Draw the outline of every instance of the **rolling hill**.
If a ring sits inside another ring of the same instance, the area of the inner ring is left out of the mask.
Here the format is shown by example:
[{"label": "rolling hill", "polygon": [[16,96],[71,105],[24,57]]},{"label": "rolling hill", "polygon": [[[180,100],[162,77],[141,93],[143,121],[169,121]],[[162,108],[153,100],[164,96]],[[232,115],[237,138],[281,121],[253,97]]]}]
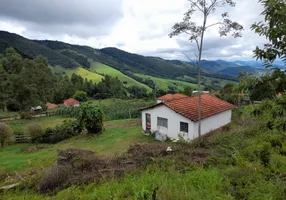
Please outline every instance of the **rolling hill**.
[{"label": "rolling hill", "polygon": [[138,74],[134,74],[137,76],[144,79],[144,80],[149,79],[153,81],[158,89],[166,90],[166,91],[173,87],[174,88],[179,88],[177,89],[182,90],[186,87],[190,87],[196,90],[197,86],[198,85],[184,81],[180,81],[171,79],[166,79],[162,78],[154,77],[148,75]]},{"label": "rolling hill", "polygon": [[98,62],[94,62],[93,61],[92,66],[90,69],[91,72],[94,72],[99,74],[108,75],[114,77],[118,77],[118,78],[122,83],[128,87],[134,85],[139,86],[137,87],[142,87],[146,88],[148,92],[151,92],[152,89],[146,85],[124,74],[118,70],[103,64]]},{"label": "rolling hill", "polygon": [[[23,56],[29,58],[34,58],[37,56],[43,56],[47,58],[51,68],[55,73],[71,75],[73,72],[96,82],[100,81],[106,75],[117,77],[128,87],[135,85],[139,87],[144,87],[149,91],[156,86],[162,88],[176,87],[178,89],[188,86],[195,88],[197,69],[193,63],[177,60],[167,60],[156,57],[144,56],[127,52],[116,48],[111,47],[100,49],[95,49],[88,46],[74,45],[58,41],[40,40],[31,40],[15,34],[3,31],[0,31],[0,54],[8,47],[12,47]],[[201,69],[203,84],[211,86],[216,82],[216,88],[221,87],[227,82],[237,83],[237,76],[240,71],[244,71],[248,73],[257,74],[262,74],[261,69],[258,69],[260,63],[241,61],[230,62],[222,60],[202,60]],[[251,66],[243,65],[250,62]]]}]

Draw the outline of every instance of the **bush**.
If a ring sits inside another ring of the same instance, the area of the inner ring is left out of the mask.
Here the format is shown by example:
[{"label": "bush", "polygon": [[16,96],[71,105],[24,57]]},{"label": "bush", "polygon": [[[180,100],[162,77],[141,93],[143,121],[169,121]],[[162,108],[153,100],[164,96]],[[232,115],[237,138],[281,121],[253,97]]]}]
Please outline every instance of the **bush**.
[{"label": "bush", "polygon": [[9,139],[13,134],[13,131],[12,130],[7,124],[0,122],[0,139],[1,147],[4,147],[4,145]]},{"label": "bush", "polygon": [[45,143],[51,143],[53,144],[69,138],[75,136],[80,135],[82,131],[82,127],[78,121],[76,120],[65,120],[62,124],[57,126],[54,128],[48,128],[46,129],[44,134],[41,138],[40,142]]},{"label": "bush", "polygon": [[56,134],[59,135],[64,136],[62,137],[66,139],[75,136],[80,135],[82,131],[82,127],[78,120],[65,120],[62,124],[56,127],[55,130]]},{"label": "bush", "polygon": [[270,163],[271,157],[271,148],[270,144],[266,143],[267,144],[264,144],[263,148],[260,152],[259,156],[261,161],[261,164],[266,167],[268,167]]},{"label": "bush", "polygon": [[20,119],[32,119],[32,113],[30,112],[20,112]]},{"label": "bush", "polygon": [[87,130],[89,134],[98,134],[102,133],[103,127],[103,114],[101,110],[97,105],[90,102],[86,102],[81,105],[80,110],[79,116],[78,118],[80,122]]},{"label": "bush", "polygon": [[25,137],[28,137],[32,142],[36,142],[38,140],[43,136],[43,132],[41,126],[39,124],[35,123],[30,123],[32,124],[28,124],[25,128],[24,133]]}]

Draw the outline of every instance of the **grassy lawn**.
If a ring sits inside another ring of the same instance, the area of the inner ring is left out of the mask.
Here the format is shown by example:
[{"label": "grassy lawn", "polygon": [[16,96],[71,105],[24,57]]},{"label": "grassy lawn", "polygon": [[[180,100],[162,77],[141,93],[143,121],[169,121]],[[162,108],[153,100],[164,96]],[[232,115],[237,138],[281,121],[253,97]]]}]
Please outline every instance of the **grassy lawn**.
[{"label": "grassy lawn", "polygon": [[169,89],[168,87],[170,86],[176,88],[180,90],[182,90],[186,87],[197,88],[197,85],[195,84],[182,81],[175,80],[169,79],[160,78],[147,75],[138,74],[136,73],[135,75],[144,79],[148,79],[148,78],[154,81],[156,85],[159,89],[165,90],[165,91]]},{"label": "grassy lawn", "polygon": [[0,149],[0,172],[26,171],[28,169],[39,167],[46,167],[52,164],[56,160],[57,156],[57,150],[61,150],[65,149],[72,148],[88,149],[94,151],[98,154],[102,156],[113,156],[121,153],[127,150],[129,146],[137,142],[152,141],[151,139],[145,136],[141,132],[141,126],[125,127],[130,123],[134,123],[134,120],[119,120],[117,121],[107,122],[108,126],[103,134],[99,136],[78,136],[53,145],[44,145],[48,148],[29,153],[21,152],[21,149],[27,147],[36,145],[34,144],[20,144],[8,146],[4,148]]},{"label": "grassy lawn", "polygon": [[146,88],[148,92],[150,92],[152,91],[151,88],[144,84],[139,82],[128,76],[124,74],[118,70],[108,66],[101,63],[95,62],[93,62],[91,69],[92,72],[96,72],[100,74],[108,75],[114,77],[118,77],[119,80],[124,83],[124,82],[128,82],[124,85],[128,87],[134,85],[141,87],[142,87]]},{"label": "grassy lawn", "polygon": [[20,116],[19,115],[19,113],[17,112],[12,112],[4,111],[6,112],[0,111],[0,119],[7,118],[12,118]]},{"label": "grassy lawn", "polygon": [[49,116],[51,117],[46,117],[34,118],[31,120],[20,120],[6,121],[5,123],[9,125],[15,133],[15,131],[24,131],[25,126],[28,124],[32,123],[36,123],[40,125],[43,129],[45,129],[49,127],[54,127],[57,125],[61,124],[64,120],[69,119],[59,116]]}]

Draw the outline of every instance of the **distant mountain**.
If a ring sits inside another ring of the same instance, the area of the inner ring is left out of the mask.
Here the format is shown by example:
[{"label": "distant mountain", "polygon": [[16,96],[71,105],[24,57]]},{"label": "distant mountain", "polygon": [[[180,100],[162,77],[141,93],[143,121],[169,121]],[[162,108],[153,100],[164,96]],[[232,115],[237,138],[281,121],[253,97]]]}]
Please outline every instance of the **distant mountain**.
[{"label": "distant mountain", "polygon": [[226,75],[235,76],[237,77],[238,76],[240,72],[246,72],[250,74],[256,74],[257,72],[258,71],[254,68],[249,66],[240,66],[236,67],[228,67],[223,69],[219,71],[217,71],[217,73]]},{"label": "distant mountain", "polygon": [[[68,69],[76,69],[81,67],[92,72],[92,67],[94,62],[113,68],[130,77],[145,84],[146,83],[135,74],[149,75],[148,76],[172,79],[177,80],[195,81],[197,74],[197,69],[194,63],[177,60],[167,60],[156,57],[144,56],[127,52],[116,48],[111,47],[100,49],[95,49],[88,46],[74,45],[58,41],[42,40],[31,40],[15,34],[3,31],[0,31],[0,53],[10,46],[20,53],[23,57],[34,58],[40,55],[46,57],[50,65],[55,67],[58,66]],[[236,81],[238,74],[242,71],[254,74],[260,74],[262,69],[264,69],[262,62],[252,61],[239,61],[211,60],[202,60],[201,65],[201,72],[202,76],[207,77],[227,80]]]},{"label": "distant mountain", "polygon": [[74,68],[80,66],[74,60],[51,49],[37,43],[31,40],[25,38],[16,34],[11,33],[3,31],[0,31],[0,43],[8,45],[12,47],[22,54],[25,57],[34,58],[37,56],[41,56],[39,55],[46,57],[51,65],[60,65],[66,68]]},{"label": "distant mountain", "polygon": [[[217,74],[221,74],[223,75],[237,77],[240,71],[241,72],[245,72],[256,75],[258,75],[266,68],[262,65],[264,64],[257,63],[254,61],[248,61],[250,62],[242,61],[234,61],[234,62],[222,60],[213,60],[215,61],[207,60],[202,60],[201,63],[201,69],[205,72],[207,72]],[[196,63],[192,63],[193,65]],[[248,65],[248,63],[250,64],[252,65]]]},{"label": "distant mountain", "polygon": [[[240,61],[238,60],[231,63],[241,66],[248,66],[259,69],[265,69],[264,63],[261,61]],[[273,63],[273,67],[277,67],[281,69],[286,68],[283,61],[276,61]]]}]

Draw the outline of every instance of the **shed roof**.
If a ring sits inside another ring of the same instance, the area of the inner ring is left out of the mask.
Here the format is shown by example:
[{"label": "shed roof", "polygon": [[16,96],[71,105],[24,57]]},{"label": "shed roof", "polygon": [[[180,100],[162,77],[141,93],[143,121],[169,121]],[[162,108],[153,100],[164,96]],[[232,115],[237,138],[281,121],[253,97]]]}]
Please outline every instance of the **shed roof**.
[{"label": "shed roof", "polygon": [[72,98],[70,98],[64,101],[65,106],[66,105],[76,105],[80,104],[80,102]]},{"label": "shed roof", "polygon": [[45,105],[47,109],[56,109],[58,106],[56,104],[48,103]]},{"label": "shed roof", "polygon": [[[193,121],[197,121],[199,120],[198,113],[198,108],[199,96],[195,96],[193,97],[189,97],[168,101],[164,102],[145,108],[140,109],[143,110],[154,108],[161,105],[165,105],[179,114]],[[201,106],[201,119],[202,119],[218,114],[227,110],[233,109],[235,106],[229,103],[209,94],[202,94],[201,97],[202,97]]]},{"label": "shed roof", "polygon": [[167,94],[156,99],[159,99],[157,100],[167,101],[177,99],[184,98],[188,96],[181,94],[177,93],[175,94]]}]

